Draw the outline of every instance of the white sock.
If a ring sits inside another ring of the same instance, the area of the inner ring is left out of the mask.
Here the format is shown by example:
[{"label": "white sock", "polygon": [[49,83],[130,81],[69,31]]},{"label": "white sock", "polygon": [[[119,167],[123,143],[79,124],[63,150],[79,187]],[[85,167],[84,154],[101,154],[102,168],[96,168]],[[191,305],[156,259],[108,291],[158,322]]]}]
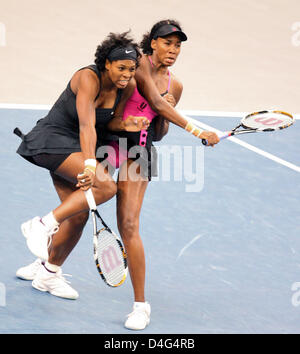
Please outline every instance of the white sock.
[{"label": "white sock", "polygon": [[56,227],[60,225],[59,224],[56,220],[54,216],[52,210],[51,212],[43,217],[42,218],[41,220],[44,225],[45,225],[47,229],[51,230]]},{"label": "white sock", "polygon": [[46,269],[47,270],[53,273],[56,273],[60,268],[59,266],[52,264],[48,262],[45,262],[44,266]]}]

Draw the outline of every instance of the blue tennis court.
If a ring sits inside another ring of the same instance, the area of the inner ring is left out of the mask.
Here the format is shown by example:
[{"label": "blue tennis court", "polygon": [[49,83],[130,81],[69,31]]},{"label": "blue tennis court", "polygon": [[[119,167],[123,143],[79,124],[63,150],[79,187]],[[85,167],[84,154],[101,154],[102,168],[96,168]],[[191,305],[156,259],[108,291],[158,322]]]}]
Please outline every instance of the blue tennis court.
[{"label": "blue tennis court", "polygon": [[[171,171],[170,182],[159,177],[149,184],[143,207],[141,219],[141,232],[145,248],[147,265],[146,288],[147,299],[152,307],[151,323],[142,333],[300,333],[300,307],[297,300],[297,284],[300,280],[300,173],[230,141],[224,141],[212,149],[201,147],[199,141],[177,127],[171,125],[169,133],[158,145],[177,146],[180,153],[186,146],[192,149],[191,161],[194,171],[177,180],[181,166],[176,159],[171,159]],[[33,289],[30,282],[19,280],[15,275],[16,269],[33,261],[20,230],[21,223],[36,215],[43,215],[58,205],[58,199],[47,171],[28,163],[15,153],[21,140],[11,132],[18,125],[25,133],[29,131],[38,119],[45,115],[47,111],[0,109],[1,128],[0,135],[1,146],[0,161],[2,166],[1,179],[1,210],[0,333],[80,333],[129,334],[134,333],[122,327],[125,317],[132,309],[132,291],[129,277],[122,287],[115,289],[109,288],[100,279],[92,257],[92,226],[89,222],[79,243],[63,267],[63,273],[72,274],[71,284],[81,294],[77,301],[64,300]],[[300,126],[298,120],[293,127],[280,132],[244,136],[240,139],[295,165],[300,167]],[[236,125],[238,118],[202,117],[192,117],[220,130],[228,130]],[[110,226],[117,231],[114,199],[99,208]]]}]

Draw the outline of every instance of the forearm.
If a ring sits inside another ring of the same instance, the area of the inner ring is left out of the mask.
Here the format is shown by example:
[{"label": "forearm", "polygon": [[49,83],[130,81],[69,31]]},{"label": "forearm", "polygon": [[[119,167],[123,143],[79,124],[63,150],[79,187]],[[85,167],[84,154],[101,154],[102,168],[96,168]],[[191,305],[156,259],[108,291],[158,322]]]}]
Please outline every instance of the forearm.
[{"label": "forearm", "polygon": [[110,120],[111,121],[107,124],[107,128],[112,131],[121,131],[125,130],[124,120],[123,122],[122,117],[114,117],[114,118]]},{"label": "forearm", "polygon": [[81,150],[83,154],[84,158],[84,160],[91,159],[95,159],[96,150],[96,146],[97,136],[96,131],[94,127],[90,125],[86,125],[81,127],[80,128],[80,142]]},{"label": "forearm", "polygon": [[154,100],[150,103],[153,109],[161,116],[168,121],[184,129],[188,123],[187,119],[180,115],[167,101],[162,98],[157,98],[159,99]]}]

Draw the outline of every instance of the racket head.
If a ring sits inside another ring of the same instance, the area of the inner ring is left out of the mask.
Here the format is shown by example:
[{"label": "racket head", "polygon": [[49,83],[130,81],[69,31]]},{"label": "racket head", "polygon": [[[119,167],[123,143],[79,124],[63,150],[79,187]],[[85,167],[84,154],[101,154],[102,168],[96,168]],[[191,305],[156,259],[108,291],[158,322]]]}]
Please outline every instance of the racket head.
[{"label": "racket head", "polygon": [[106,284],[112,287],[117,287],[121,285],[125,282],[127,275],[128,271],[127,264],[127,257],[124,246],[118,237],[109,229],[109,228],[105,227],[98,231],[94,232],[93,242],[94,250],[94,258],[98,272]]},{"label": "racket head", "polygon": [[241,122],[242,127],[246,129],[251,129],[257,131],[273,131],[283,129],[288,127],[294,124],[295,120],[293,116],[289,113],[283,111],[277,110],[267,110],[263,111],[256,112],[249,114],[242,119]]}]

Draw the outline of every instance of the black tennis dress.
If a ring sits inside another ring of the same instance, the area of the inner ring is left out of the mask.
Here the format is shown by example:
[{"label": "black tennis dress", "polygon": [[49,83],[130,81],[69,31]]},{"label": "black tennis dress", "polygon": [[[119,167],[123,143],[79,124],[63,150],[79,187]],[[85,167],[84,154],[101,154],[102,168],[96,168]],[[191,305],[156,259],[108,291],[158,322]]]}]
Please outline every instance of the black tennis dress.
[{"label": "black tennis dress", "polygon": [[[81,151],[79,132],[79,121],[76,106],[76,96],[71,89],[69,82],[66,88],[45,117],[37,121],[36,126],[27,134],[16,134],[22,137],[22,142],[16,152],[30,162],[34,164],[54,172],[67,157],[72,153]],[[149,125],[146,146],[142,148],[139,145],[140,132],[135,133],[123,131],[121,132],[115,132],[107,130],[106,125],[113,117],[116,107],[120,100],[123,91],[119,88],[115,102],[112,108],[96,108],[96,122],[95,126],[97,135],[96,151],[99,147],[107,145],[112,141],[117,141],[121,138],[126,138],[128,151],[134,146],[138,147],[136,157],[131,159],[136,161],[140,164],[142,173],[151,181],[151,176],[157,176],[157,155],[152,143],[155,135],[154,120]],[[95,65],[90,65],[79,70],[82,70],[87,68],[95,72],[101,83],[101,74]],[[99,162],[104,161],[107,156],[100,157],[96,155]],[[111,174],[114,168],[110,169]]]},{"label": "black tennis dress", "polygon": [[[47,116],[39,120],[34,128],[27,134],[22,137],[22,142],[16,152],[29,161],[35,164],[48,169],[54,172],[58,167],[71,153],[81,151],[79,133],[79,121],[76,106],[76,96],[71,89],[69,82],[66,88],[52,107]],[[96,117],[97,147],[103,144],[104,137],[106,133],[105,125],[110,121],[114,114],[115,109],[121,98],[122,90],[118,89],[117,96],[113,108],[96,108]],[[79,70],[88,68],[96,73],[101,83],[101,74],[95,65],[91,65]]]}]

